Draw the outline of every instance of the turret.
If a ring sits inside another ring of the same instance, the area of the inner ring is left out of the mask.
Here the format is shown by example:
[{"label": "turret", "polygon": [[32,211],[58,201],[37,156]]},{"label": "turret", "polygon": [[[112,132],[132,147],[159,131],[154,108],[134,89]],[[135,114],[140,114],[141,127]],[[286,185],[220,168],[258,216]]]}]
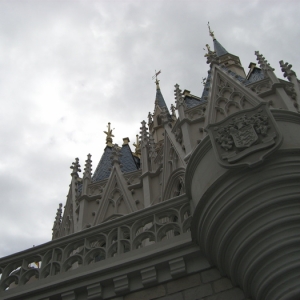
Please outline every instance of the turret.
[{"label": "turret", "polygon": [[154,112],[152,115],[149,111],[148,117],[148,121],[149,131],[152,135],[156,144],[160,142],[164,139],[163,135],[164,131],[164,123],[172,120],[172,118],[170,114],[166,104],[159,85],[159,81],[157,78],[161,71],[160,71],[155,74],[156,80],[155,79],[156,88],[156,94]]},{"label": "turret", "polygon": [[214,51],[218,59],[218,61],[220,65],[224,64],[226,68],[227,68],[244,78],[246,77],[246,75],[241,63],[239,57],[228,52],[215,37],[213,32],[210,27],[209,23],[208,22],[209,34],[213,39],[214,47]]}]

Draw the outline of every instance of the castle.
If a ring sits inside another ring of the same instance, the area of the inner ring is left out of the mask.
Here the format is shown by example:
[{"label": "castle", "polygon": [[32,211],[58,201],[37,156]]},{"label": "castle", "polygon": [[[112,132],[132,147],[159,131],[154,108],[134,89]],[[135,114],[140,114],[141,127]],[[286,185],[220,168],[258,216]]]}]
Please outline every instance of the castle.
[{"label": "castle", "polygon": [[106,148],[94,172],[90,153],[85,161],[83,174],[78,158],[72,165],[71,182],[64,211],[60,203],[54,222],[52,241],[0,259],[0,299],[81,300],[112,299],[116,300],[151,299],[171,300],[221,299],[235,300],[250,299],[255,300],[300,299],[300,239],[299,235],[300,219],[299,195],[300,191],[300,117],[299,113],[300,84],[290,64],[280,60],[280,66],[288,82],[278,78],[264,56],[256,51],[258,66],[251,62],[247,76],[238,57],[225,49],[210,30],[214,46],[214,51],[207,45],[208,76],[203,83],[203,94],[199,97],[175,85],[175,103],[168,109],[156,74],[156,92],[154,109],[141,124],[140,133],[131,150],[129,138],[123,138],[123,145],[113,144],[113,130],[109,122],[106,132]]}]

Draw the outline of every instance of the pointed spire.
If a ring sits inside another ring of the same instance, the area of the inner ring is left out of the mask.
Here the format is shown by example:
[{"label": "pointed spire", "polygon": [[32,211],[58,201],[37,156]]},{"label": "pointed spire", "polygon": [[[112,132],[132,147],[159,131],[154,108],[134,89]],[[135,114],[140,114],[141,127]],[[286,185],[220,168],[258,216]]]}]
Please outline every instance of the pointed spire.
[{"label": "pointed spire", "polygon": [[52,230],[53,230],[52,239],[55,239],[57,236],[57,234],[59,231],[62,220],[62,203],[60,203],[58,208],[57,211],[54,223]]},{"label": "pointed spire", "polygon": [[157,72],[156,71],[155,69],[155,75],[151,78],[154,79],[155,79],[156,89],[156,96],[155,103],[157,106],[158,104],[160,108],[166,107],[166,104],[160,89],[159,83],[159,79],[158,81],[157,77],[161,72],[161,70]]},{"label": "pointed spire", "polygon": [[[160,108],[167,107],[166,103],[165,102],[164,98],[162,94],[159,86],[158,83],[157,83],[157,87],[156,94],[155,104],[157,104]],[[155,82],[160,82],[158,80]]]},{"label": "pointed spire", "polygon": [[88,191],[88,186],[91,182],[92,174],[92,165],[91,154],[89,154],[87,155],[87,159],[86,161],[84,170],[83,179],[82,190],[81,195],[86,195]]},{"label": "pointed spire", "polygon": [[[208,23],[209,35],[212,37],[214,45],[214,50],[218,58],[219,57],[223,55],[228,54],[228,52],[217,40],[214,35],[214,32],[211,30],[209,22]],[[208,49],[209,51],[210,53],[210,49]],[[206,46],[208,46],[207,44]]]},{"label": "pointed spire", "polygon": [[149,170],[149,162],[148,158],[149,152],[148,153],[149,145],[149,134],[147,126],[146,128],[146,123],[144,120],[141,122],[142,126],[140,128],[140,136],[141,154],[141,165],[142,173],[148,172]]},{"label": "pointed spire", "polygon": [[107,135],[106,140],[106,142],[107,146],[111,147],[113,146],[112,142],[113,143],[112,137],[114,137],[114,134],[113,136],[112,131],[115,129],[111,129],[111,126],[110,128],[111,123],[109,121],[108,124],[108,130],[103,132]]},{"label": "pointed spire", "polygon": [[213,40],[214,46],[214,50],[217,56],[218,57],[222,56],[229,53],[228,52],[216,39]]}]

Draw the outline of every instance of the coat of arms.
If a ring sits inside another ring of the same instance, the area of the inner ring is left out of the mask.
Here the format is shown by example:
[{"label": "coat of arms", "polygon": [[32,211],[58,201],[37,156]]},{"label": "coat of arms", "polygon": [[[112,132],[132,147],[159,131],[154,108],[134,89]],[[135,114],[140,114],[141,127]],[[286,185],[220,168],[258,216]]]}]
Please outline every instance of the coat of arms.
[{"label": "coat of arms", "polygon": [[245,110],[231,115],[222,121],[217,123],[208,125],[207,130],[211,138],[212,143],[220,164],[226,167],[234,167],[238,165],[247,165],[252,166],[262,161],[265,156],[272,152],[280,146],[282,139],[275,121],[265,102],[254,108]]}]

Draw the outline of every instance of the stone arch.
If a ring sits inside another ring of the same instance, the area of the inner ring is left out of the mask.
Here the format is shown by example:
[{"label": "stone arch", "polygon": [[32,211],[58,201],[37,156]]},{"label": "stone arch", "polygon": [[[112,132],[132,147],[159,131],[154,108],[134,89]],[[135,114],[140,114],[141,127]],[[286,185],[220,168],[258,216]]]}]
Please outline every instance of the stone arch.
[{"label": "stone arch", "polygon": [[184,180],[185,170],[184,168],[180,168],[172,172],[167,182],[166,187],[164,192],[163,201],[177,196],[181,195],[185,193],[185,187]]}]

